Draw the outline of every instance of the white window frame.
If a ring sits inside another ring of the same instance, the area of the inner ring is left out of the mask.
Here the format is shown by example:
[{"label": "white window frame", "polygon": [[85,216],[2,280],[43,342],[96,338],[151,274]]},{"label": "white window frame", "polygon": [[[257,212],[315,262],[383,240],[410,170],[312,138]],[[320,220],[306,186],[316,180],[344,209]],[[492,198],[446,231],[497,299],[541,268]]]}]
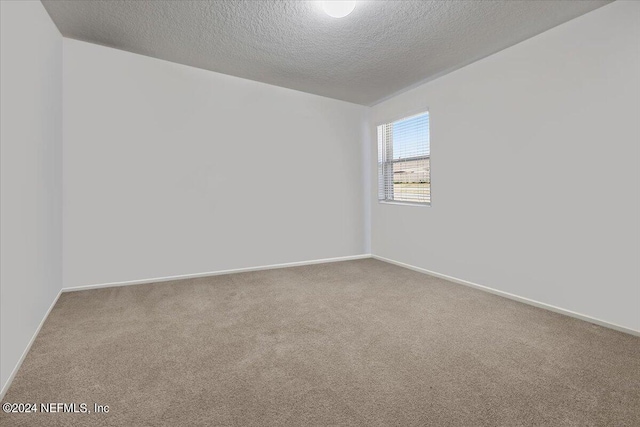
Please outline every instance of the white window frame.
[{"label": "white window frame", "polygon": [[[428,107],[421,108],[394,118],[385,120],[375,124],[374,131],[376,138],[376,145],[378,177],[377,184],[378,203],[385,205],[399,205],[419,207],[432,207],[432,176],[431,161],[432,157],[431,148],[431,113]],[[429,166],[430,171],[429,176],[430,183],[429,188],[430,193],[429,202],[419,202],[399,201],[379,198],[380,191],[379,184],[385,178],[380,176],[380,167],[379,163],[380,155],[379,137],[378,132],[379,126],[390,124],[425,113],[429,115]]]}]

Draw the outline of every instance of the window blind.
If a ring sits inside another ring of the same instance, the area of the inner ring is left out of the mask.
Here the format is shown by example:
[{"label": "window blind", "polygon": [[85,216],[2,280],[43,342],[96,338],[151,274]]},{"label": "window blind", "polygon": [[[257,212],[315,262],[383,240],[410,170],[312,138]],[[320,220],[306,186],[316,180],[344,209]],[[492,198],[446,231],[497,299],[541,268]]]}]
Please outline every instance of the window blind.
[{"label": "window blind", "polygon": [[431,200],[430,189],[430,153],[429,112],[425,112],[390,123],[378,126],[378,200],[383,201],[391,201],[421,204],[430,204]]}]

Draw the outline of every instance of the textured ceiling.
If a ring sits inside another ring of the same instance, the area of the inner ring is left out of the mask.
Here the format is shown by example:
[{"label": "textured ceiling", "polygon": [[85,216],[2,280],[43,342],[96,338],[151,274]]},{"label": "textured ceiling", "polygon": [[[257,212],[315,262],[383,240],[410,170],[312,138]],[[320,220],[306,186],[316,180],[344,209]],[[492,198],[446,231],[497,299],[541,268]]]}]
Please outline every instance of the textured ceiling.
[{"label": "textured ceiling", "polygon": [[371,105],[417,84],[460,67],[526,39],[605,4],[608,1],[511,1],[359,1],[353,14],[341,19],[332,18],[323,13],[320,4],[312,1],[42,1],[64,36],[206,69],[365,105]]}]

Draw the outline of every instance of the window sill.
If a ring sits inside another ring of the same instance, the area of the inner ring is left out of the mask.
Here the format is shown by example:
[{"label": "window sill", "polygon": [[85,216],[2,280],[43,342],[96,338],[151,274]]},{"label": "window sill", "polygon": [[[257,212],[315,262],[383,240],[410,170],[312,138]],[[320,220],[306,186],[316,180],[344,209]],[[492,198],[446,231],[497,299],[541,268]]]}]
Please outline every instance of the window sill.
[{"label": "window sill", "polygon": [[431,207],[431,203],[422,203],[412,202],[394,201],[382,200],[378,200],[378,203],[382,204],[393,205],[416,206],[414,207]]}]

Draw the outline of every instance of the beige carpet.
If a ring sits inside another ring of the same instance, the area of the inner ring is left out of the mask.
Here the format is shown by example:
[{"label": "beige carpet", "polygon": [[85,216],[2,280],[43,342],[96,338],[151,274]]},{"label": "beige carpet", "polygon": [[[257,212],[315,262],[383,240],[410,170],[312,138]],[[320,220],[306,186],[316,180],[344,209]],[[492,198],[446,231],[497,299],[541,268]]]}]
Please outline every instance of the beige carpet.
[{"label": "beige carpet", "polygon": [[42,414],[0,415],[1,426],[48,425],[188,426],[201,425],[257,426],[357,425],[362,426],[640,426],[640,338],[635,337],[377,261],[363,260],[63,294],[47,320],[3,402],[70,402],[109,405],[109,414]]}]

